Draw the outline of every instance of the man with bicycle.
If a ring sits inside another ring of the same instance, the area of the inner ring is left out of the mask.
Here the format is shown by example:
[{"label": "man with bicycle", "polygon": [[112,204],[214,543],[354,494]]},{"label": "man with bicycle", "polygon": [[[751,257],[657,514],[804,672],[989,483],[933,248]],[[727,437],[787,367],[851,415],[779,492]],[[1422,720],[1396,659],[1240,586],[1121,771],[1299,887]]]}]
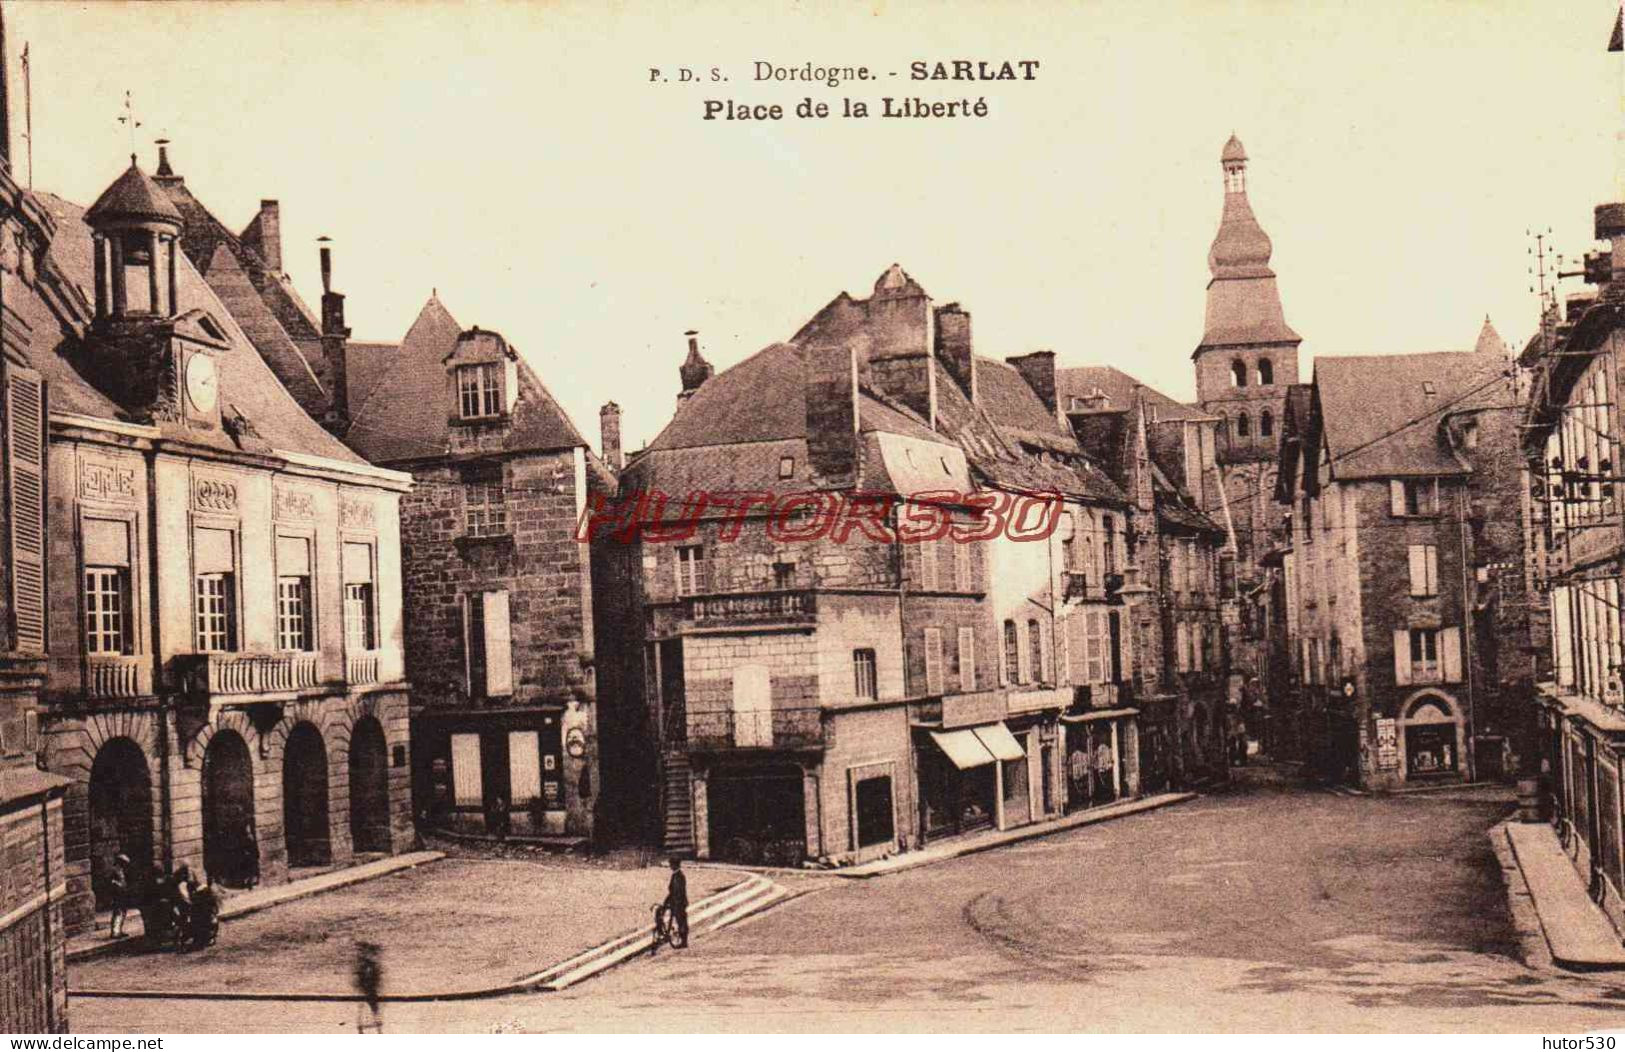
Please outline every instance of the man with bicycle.
[{"label": "man with bicycle", "polygon": [[681,860],[674,856],[670,861],[671,875],[667,895],[664,904],[676,929],[676,940],[672,944],[674,948],[686,948],[688,944],[688,920],[687,916],[688,900],[686,885],[686,876],[681,869]]}]

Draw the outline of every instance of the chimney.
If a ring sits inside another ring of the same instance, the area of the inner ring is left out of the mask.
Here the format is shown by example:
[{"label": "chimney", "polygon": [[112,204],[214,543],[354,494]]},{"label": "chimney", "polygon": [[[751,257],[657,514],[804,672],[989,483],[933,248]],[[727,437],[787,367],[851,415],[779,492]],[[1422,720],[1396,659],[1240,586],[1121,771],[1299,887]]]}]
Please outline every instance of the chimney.
[{"label": "chimney", "polygon": [[715,373],[710,363],[701,354],[699,348],[698,334],[697,330],[687,330],[684,335],[687,339],[688,355],[678,369],[683,387],[679,395],[679,401],[687,399]]},{"label": "chimney", "polygon": [[937,371],[934,366],[936,342],[933,332],[935,316],[928,294],[895,263],[877,281],[867,305],[867,318],[864,331],[868,339],[865,367],[867,380],[888,396],[908,406],[935,428],[937,404]]},{"label": "chimney", "polygon": [[1024,355],[1005,358],[1006,362],[1016,368],[1053,417],[1058,413],[1057,383],[1054,351],[1040,350]]},{"label": "chimney", "polygon": [[815,484],[823,488],[847,488],[857,484],[858,450],[858,364],[856,350],[849,346],[809,347],[804,353],[804,385],[808,460]]},{"label": "chimney", "polygon": [[270,271],[279,272],[283,271],[280,232],[280,213],[278,200],[261,199],[258,215],[245,233],[243,240],[261,256]]},{"label": "chimney", "polygon": [[168,157],[167,148],[172,142],[167,139],[159,139],[154,141],[158,148],[158,161],[154,176],[155,181],[169,185],[184,185],[184,178],[175,174]]},{"label": "chimney", "polygon": [[1602,285],[1602,297],[1607,300],[1617,302],[1625,299],[1625,203],[1610,203],[1596,206],[1594,210],[1594,230],[1596,239],[1609,241],[1611,246],[1610,257],[1607,268],[1608,280]]},{"label": "chimney", "polygon": [[347,341],[351,330],[345,326],[344,294],[332,291],[331,239],[324,236],[318,239],[323,291],[321,302],[322,343],[329,400],[329,407],[323,422],[330,431],[342,437],[349,426],[347,378]]},{"label": "chimney", "polygon": [[615,402],[611,401],[604,404],[600,410],[601,440],[601,457],[611,469],[618,471],[624,467],[621,432],[621,420],[622,410]]},{"label": "chimney", "polygon": [[955,303],[938,309],[936,313],[936,343],[938,356],[973,404],[978,402],[976,377],[973,356],[970,314]]}]

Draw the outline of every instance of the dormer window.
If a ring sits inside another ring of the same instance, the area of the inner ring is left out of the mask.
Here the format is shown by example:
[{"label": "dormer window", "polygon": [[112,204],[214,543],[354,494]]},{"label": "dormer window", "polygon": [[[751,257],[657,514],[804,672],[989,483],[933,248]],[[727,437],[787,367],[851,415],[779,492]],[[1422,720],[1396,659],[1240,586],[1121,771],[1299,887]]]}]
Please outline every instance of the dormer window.
[{"label": "dormer window", "polygon": [[502,410],[501,385],[501,366],[493,362],[462,366],[458,368],[458,386],[461,416],[465,419],[498,416]]},{"label": "dormer window", "polygon": [[780,458],[778,476],[781,479],[788,479],[793,476],[795,469],[795,458],[792,456],[785,456]]}]

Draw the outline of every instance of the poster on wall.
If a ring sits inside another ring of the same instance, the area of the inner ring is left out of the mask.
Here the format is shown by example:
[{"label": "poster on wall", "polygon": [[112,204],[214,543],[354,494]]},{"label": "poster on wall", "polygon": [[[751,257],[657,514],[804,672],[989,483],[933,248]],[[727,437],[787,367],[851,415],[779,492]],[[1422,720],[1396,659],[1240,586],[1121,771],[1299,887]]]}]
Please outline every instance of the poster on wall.
[{"label": "poster on wall", "polygon": [[1375,721],[1376,729],[1377,761],[1379,769],[1396,769],[1399,764],[1399,752],[1397,740],[1397,720],[1390,718],[1380,718]]}]

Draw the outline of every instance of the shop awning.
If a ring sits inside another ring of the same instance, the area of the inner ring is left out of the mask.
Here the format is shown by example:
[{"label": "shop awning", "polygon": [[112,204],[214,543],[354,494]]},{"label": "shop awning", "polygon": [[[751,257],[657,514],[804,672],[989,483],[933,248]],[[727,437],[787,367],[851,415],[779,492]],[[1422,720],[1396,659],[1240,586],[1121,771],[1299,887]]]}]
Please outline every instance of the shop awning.
[{"label": "shop awning", "polygon": [[953,731],[930,731],[931,737],[936,744],[959,769],[963,770],[994,763],[994,756],[972,730],[955,730]]},{"label": "shop awning", "polygon": [[1001,761],[1014,761],[1024,759],[1025,753],[1003,722],[973,728],[973,733],[992,755]]},{"label": "shop awning", "polygon": [[1139,708],[1126,708],[1095,710],[1079,714],[1072,714],[1064,713],[1059,717],[1063,723],[1080,723],[1138,715],[1140,711]]}]

